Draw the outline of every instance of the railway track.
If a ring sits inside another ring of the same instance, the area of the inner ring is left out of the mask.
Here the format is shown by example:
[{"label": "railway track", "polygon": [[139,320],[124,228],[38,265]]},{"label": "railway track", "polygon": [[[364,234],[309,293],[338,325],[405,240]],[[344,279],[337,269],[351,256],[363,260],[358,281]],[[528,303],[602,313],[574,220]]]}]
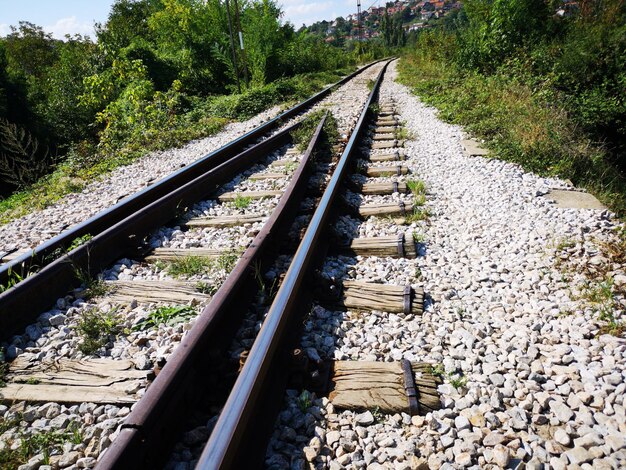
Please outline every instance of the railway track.
[{"label": "railway track", "polygon": [[[0,265],[0,284],[7,285],[13,278],[23,279],[16,286],[0,294],[0,329],[5,335],[18,331],[34,319],[33,312],[40,312],[52,304],[67,291],[67,286],[71,284],[78,285],[79,281],[67,268],[68,260],[62,258],[77,240],[94,238],[116,226],[132,227],[128,235],[138,236],[159,225],[135,225],[132,216],[152,204],[161,204],[165,198],[176,198],[178,189],[223,166],[228,162],[232,164],[238,160],[255,158],[268,148],[260,143],[252,153],[245,154],[243,150],[256,144],[265,136],[279,128],[282,124],[318,103],[339,87],[367,69],[370,64],[317,94],[215,151],[184,167],[143,190],[125,198],[118,203],[41,244],[30,251],[19,255]],[[120,255],[122,251],[108,250],[110,254],[100,261],[91,256],[89,268],[84,261],[85,248],[94,254],[93,246],[85,246],[70,255],[71,263],[78,269],[93,274],[103,269]],[[31,277],[32,273],[41,271],[42,275]],[[166,223],[167,218],[160,218],[160,224]],[[30,294],[35,291],[39,294],[34,297]],[[175,204],[183,204],[182,199]]]},{"label": "railway track", "polygon": [[[322,304],[331,309],[363,311],[377,310],[400,315],[420,315],[423,308],[423,293],[419,286],[406,285],[398,286],[353,281],[321,276],[320,271],[325,255],[415,257],[419,248],[414,240],[401,232],[387,237],[338,239],[331,229],[339,216],[346,215],[359,219],[395,217],[400,225],[409,220],[423,203],[421,195],[410,189],[414,186],[402,164],[401,126],[394,113],[393,102],[380,107],[376,102],[380,76],[358,123],[308,224],[279,288],[234,385],[198,461],[196,469],[259,467],[267,451],[267,436],[271,433],[288,384],[300,391],[314,390],[323,395],[331,394],[339,407],[358,410],[379,408],[386,412],[422,413],[439,407],[436,389],[438,379],[430,373],[428,365],[403,361],[385,364],[324,360],[306,355],[300,336],[312,304],[318,309]],[[374,114],[377,118],[369,132],[367,124]],[[379,111],[367,114],[368,107]],[[367,148],[363,148],[362,142],[371,142]]]},{"label": "railway track", "polygon": [[[2,296],[4,331],[16,331],[33,320],[33,314],[51,298],[57,299],[56,308],[45,313],[38,323],[29,325],[23,338],[23,352],[13,341],[11,354],[19,356],[13,363],[7,376],[8,386],[1,392],[4,402],[17,402],[17,408],[7,414],[10,419],[18,418],[24,411],[40,425],[47,419],[72,422],[78,411],[86,412],[89,421],[124,418],[124,425],[114,435],[91,435],[81,449],[70,452],[70,458],[83,455],[80,466],[90,467],[115,436],[114,445],[102,454],[99,468],[125,468],[130,464],[151,468],[166,457],[163,451],[176,433],[181,414],[189,411],[190,404],[197,402],[197,390],[206,390],[213,383],[202,376],[218,362],[200,360],[204,353],[217,358],[227,348],[240,324],[243,299],[254,297],[259,275],[267,269],[274,253],[281,251],[281,234],[287,232],[295,214],[322,205],[327,192],[317,201],[327,178],[320,169],[334,170],[329,185],[338,191],[337,181],[342,180],[351,150],[337,161],[322,161],[318,148],[325,116],[318,126],[304,155],[290,144],[291,133],[299,127],[298,123],[251,147],[219,164],[134,213],[132,219],[136,225],[129,225],[127,220],[114,224],[68,254],[53,262]],[[104,323],[120,320],[123,312],[123,322],[97,339],[102,359],[92,359],[94,351],[71,354],[67,344],[56,350],[45,351],[47,324],[60,329],[59,337],[76,327],[86,332],[85,313]],[[150,357],[138,362],[129,358],[124,346],[107,350],[107,342],[123,329],[127,335],[126,344],[130,351],[168,334],[183,341],[166,362],[161,359],[173,349],[153,351]],[[199,246],[176,247],[176,232],[181,232],[181,227],[214,238],[245,231],[244,243],[240,246],[204,249]],[[181,306],[171,308],[182,320],[211,296],[211,303],[204,309],[192,328],[188,320],[175,327],[158,323],[159,319],[137,308],[137,304],[164,302]],[[194,260],[211,259],[211,270],[217,266],[220,273],[209,276],[190,276],[194,283],[171,280],[167,270],[179,259]],[[62,297],[81,271],[88,280],[98,273],[105,279],[87,286],[97,306],[78,300],[85,292]],[[348,143],[348,149],[354,148],[357,137],[362,138],[367,110],[375,95],[382,74],[381,70],[377,81]],[[153,227],[166,224],[173,214],[179,214],[178,226],[152,232],[138,230],[138,226]],[[346,243],[341,249],[353,253],[391,248]],[[399,184],[384,183],[379,187],[369,187],[370,194],[407,189]],[[163,263],[149,276],[135,275],[138,264]],[[28,409],[28,403],[54,402],[54,411]],[[150,335],[142,332],[150,322],[166,331]],[[101,406],[84,405],[92,402],[114,404],[104,416]],[[308,187],[312,163],[316,164],[315,187]],[[226,278],[224,285],[210,285],[211,277]],[[194,205],[195,201],[212,192],[213,200]],[[172,246],[158,247],[165,232]],[[405,244],[395,239],[391,245],[392,252]],[[71,314],[83,314],[82,321],[72,323]],[[216,216],[217,204],[229,207]],[[57,403],[84,403],[80,405],[57,407]],[[57,466],[64,456],[51,455]],[[179,215],[181,209],[194,206],[186,215]],[[100,393],[105,382],[111,390]],[[143,395],[142,399],[130,409],[130,405]],[[112,260],[118,260],[127,255],[111,268]],[[127,305],[118,312],[118,303]],[[128,258],[144,260],[138,263]]]}]

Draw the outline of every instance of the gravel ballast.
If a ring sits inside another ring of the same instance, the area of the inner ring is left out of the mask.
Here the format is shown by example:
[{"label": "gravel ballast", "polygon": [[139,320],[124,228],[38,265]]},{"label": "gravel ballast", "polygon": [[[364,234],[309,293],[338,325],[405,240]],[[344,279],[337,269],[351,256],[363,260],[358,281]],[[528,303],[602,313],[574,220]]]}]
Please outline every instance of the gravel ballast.
[{"label": "gravel ballast", "polygon": [[[103,297],[85,300],[84,293],[77,292],[58,300],[55,308],[43,314],[21,334],[15,336],[0,344],[6,351],[6,358],[11,360],[17,357],[33,362],[60,358],[80,359],[91,356],[131,360],[137,369],[147,370],[165,361],[194,324],[193,316],[172,327],[164,324],[144,330],[136,328],[138,322],[150,315],[156,306],[135,301],[123,306],[117,305]],[[99,457],[115,438],[131,407],[86,403],[68,406],[57,403],[28,404],[21,402],[0,407],[0,420],[9,426],[0,433],[0,450],[19,447],[20,442],[41,434],[63,433],[63,444],[54,447],[48,459],[54,468],[92,468]],[[163,176],[180,166],[170,160],[189,162],[224,144],[275,114],[278,110],[270,110],[245,123],[234,124],[235,130],[193,143],[182,149],[175,149],[145,158],[137,163],[120,169],[104,180],[94,184],[93,191],[69,196],[64,202],[46,210],[21,219],[28,232],[10,235],[21,239],[42,241],[49,235],[43,229],[53,225],[52,221],[63,224],[79,220],[106,206],[106,195],[116,191],[127,193],[133,188],[141,189],[143,183]],[[187,248],[194,247],[223,249],[226,255],[232,250],[238,254],[250,243],[262,224],[252,226],[218,229],[199,229],[181,230],[179,226],[162,227],[154,231],[149,240],[152,247]],[[376,65],[332,93],[313,109],[328,108],[335,114],[342,133],[346,133],[356,120],[367,96],[367,83],[380,69],[381,65]],[[284,167],[285,177],[271,183],[245,179],[252,174],[269,171],[267,164],[278,158],[286,158],[297,164],[302,154],[285,156],[285,147],[267,158],[265,162],[245,172],[223,186],[220,192],[272,189],[284,189],[296,165]],[[95,312],[115,318],[117,333],[107,336],[94,355],[81,352],[82,338],[78,327],[86,312]],[[105,280],[173,280],[163,267],[122,258],[100,275]],[[233,203],[219,203],[215,200],[202,201],[192,208],[187,216],[216,216],[240,213],[258,213],[268,218],[278,202],[278,197],[250,201],[245,209],[237,209]],[[194,281],[219,286],[229,273],[223,269],[214,268],[207,274],[190,277]],[[39,468],[47,458],[38,453],[22,470]],[[183,469],[196,454],[183,453],[179,467]],[[154,159],[161,161],[161,166],[154,168]],[[125,173],[126,179],[117,179],[119,172]],[[195,311],[200,313],[201,305],[193,304]],[[134,390],[140,397],[146,388]],[[11,224],[0,230],[10,230]],[[107,199],[112,204],[117,199]]]},{"label": "gravel ballast", "polygon": [[[442,409],[424,416],[382,415],[373,410],[361,413],[337,410],[326,398],[308,398],[289,390],[265,458],[269,468],[516,468],[523,463],[529,468],[624,468],[626,464],[626,419],[625,412],[626,344],[624,338],[603,334],[598,307],[585,299],[586,266],[602,263],[601,242],[610,240],[620,223],[609,211],[560,209],[543,197],[552,188],[569,189],[567,182],[526,173],[519,166],[494,159],[464,156],[461,145],[462,129],[441,122],[433,109],[425,106],[405,87],[394,81],[398,73],[392,64],[381,88],[381,105],[393,102],[410,135],[404,150],[413,177],[425,181],[430,219],[394,229],[417,233],[424,244],[424,255],[415,260],[377,258],[327,259],[324,270],[326,275],[381,283],[422,285],[428,297],[423,316],[406,316],[377,312],[334,312],[315,305],[304,327],[302,347],[310,356],[337,360],[426,361],[442,371],[444,384],[439,387]],[[334,230],[373,236],[394,233],[390,221],[371,219],[357,227],[357,221],[344,216]],[[611,306],[616,322],[623,321],[624,299],[619,297]],[[625,281],[623,265],[610,273],[616,283]],[[569,246],[564,262],[559,263],[564,245]]]}]

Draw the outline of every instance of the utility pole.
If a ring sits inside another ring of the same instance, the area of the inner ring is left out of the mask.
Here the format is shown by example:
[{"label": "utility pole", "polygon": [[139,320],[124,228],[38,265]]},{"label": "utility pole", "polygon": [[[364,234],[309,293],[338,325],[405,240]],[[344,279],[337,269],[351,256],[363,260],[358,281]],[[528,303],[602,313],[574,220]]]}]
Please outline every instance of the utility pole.
[{"label": "utility pole", "polygon": [[238,4],[238,0],[234,0],[235,8],[235,14],[238,32],[239,37],[240,47],[242,55],[244,71],[244,78],[247,86],[249,86],[248,68],[247,63],[247,58],[243,40],[243,35],[240,20],[239,8]]},{"label": "utility pole", "polygon": [[357,18],[358,38],[359,42],[362,42],[363,38],[362,39],[363,31],[362,33],[361,14],[361,1],[357,0]]},{"label": "utility pole", "polygon": [[230,12],[229,0],[226,0],[226,4],[228,21],[229,32],[232,57],[233,66],[235,74],[238,91],[241,95],[241,87],[239,77],[239,73],[235,48],[232,28],[232,24]]}]

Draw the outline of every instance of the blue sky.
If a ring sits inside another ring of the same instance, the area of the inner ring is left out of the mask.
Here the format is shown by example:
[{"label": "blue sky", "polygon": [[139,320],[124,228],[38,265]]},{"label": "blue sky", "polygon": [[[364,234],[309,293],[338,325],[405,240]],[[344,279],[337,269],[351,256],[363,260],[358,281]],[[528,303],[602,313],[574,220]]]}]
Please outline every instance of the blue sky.
[{"label": "blue sky", "polygon": [[[52,33],[54,37],[63,38],[65,34],[74,34],[78,33],[94,37],[93,26],[95,22],[105,22],[113,0],[0,0],[0,37],[10,32],[9,26],[18,24],[19,20],[26,20],[43,27],[45,31]],[[284,14],[283,20],[292,22],[296,27],[324,19],[329,20],[356,12],[356,0],[340,0],[330,1],[278,0],[278,4],[282,7]],[[373,0],[369,0],[362,3],[362,8],[367,9],[371,4]]]}]

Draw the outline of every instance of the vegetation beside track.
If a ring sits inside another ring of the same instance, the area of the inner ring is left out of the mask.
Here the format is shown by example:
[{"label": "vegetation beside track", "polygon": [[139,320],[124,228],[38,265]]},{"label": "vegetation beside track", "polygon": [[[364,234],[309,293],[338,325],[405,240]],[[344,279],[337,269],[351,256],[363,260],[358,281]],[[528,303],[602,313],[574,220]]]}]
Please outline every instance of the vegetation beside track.
[{"label": "vegetation beside track", "polygon": [[484,0],[468,0],[454,22],[409,38],[409,44],[400,65],[400,79],[427,103],[439,109],[441,118],[449,122],[462,125],[475,136],[485,140],[485,144],[497,157],[521,164],[525,169],[544,175],[557,175],[589,190],[620,215],[626,214],[626,159],[626,96],[624,92],[626,56],[626,6],[618,1],[580,3],[580,12],[563,18],[558,17],[547,3],[537,0],[517,0],[509,2],[491,2]]},{"label": "vegetation beside track", "polygon": [[228,18],[223,3],[216,0],[115,0],[106,23],[96,26],[96,41],[77,35],[63,41],[55,39],[33,23],[22,22],[0,41],[0,223],[5,223],[30,211],[48,206],[70,192],[80,191],[88,182],[151,151],[173,147],[217,132],[230,120],[246,119],[274,105],[299,101],[354,69],[355,65],[384,55],[385,49],[379,42],[334,47],[304,30],[296,31],[292,25],[281,21],[282,12],[273,0],[255,0],[241,4],[239,14],[246,44],[246,57],[239,51],[233,61],[228,34]]}]

